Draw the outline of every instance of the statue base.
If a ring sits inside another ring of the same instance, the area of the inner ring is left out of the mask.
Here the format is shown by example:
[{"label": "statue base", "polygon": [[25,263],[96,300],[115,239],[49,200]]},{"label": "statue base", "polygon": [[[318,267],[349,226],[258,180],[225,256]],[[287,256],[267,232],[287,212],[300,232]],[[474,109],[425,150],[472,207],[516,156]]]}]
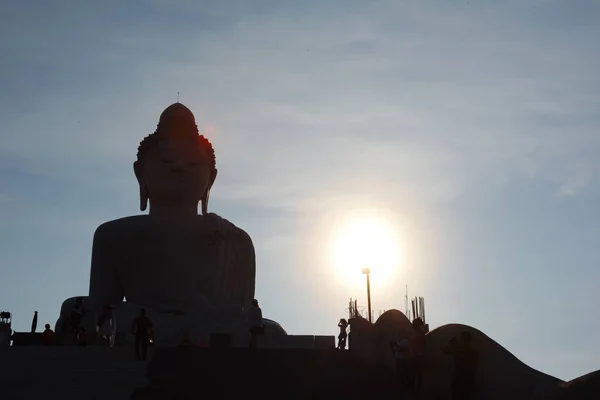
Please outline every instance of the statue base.
[{"label": "statue base", "polygon": [[[231,342],[234,347],[247,347],[250,338],[245,311],[238,307],[203,307],[191,308],[184,311],[165,310],[126,302],[113,306],[117,336],[124,337],[127,343],[131,343],[135,340],[131,332],[134,319],[139,316],[141,308],[145,308],[147,316],[152,320],[154,327],[154,333],[153,338],[154,344],[161,346],[177,346],[183,344],[188,344],[204,346],[208,344],[211,334],[226,334],[231,336]],[[77,297],[66,299],[61,308],[60,317],[56,324],[55,329],[57,333],[68,333],[68,317]],[[265,335],[271,337],[283,336],[287,335],[284,329],[274,321],[263,319],[263,324],[265,328]],[[96,322],[100,312],[96,310],[87,310],[84,314],[83,323],[88,332],[96,332]],[[84,309],[87,298],[83,296],[84,302]]]}]

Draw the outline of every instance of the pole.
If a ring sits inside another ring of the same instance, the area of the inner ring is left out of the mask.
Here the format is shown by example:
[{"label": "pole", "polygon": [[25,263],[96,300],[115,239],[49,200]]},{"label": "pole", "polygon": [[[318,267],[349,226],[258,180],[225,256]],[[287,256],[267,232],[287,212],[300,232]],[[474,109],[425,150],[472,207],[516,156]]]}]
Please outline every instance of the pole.
[{"label": "pole", "polygon": [[31,333],[35,333],[37,328],[38,318],[38,312],[36,311],[35,310],[34,315],[32,321],[31,329]]},{"label": "pole", "polygon": [[366,273],[367,279],[367,291],[368,305],[369,315],[368,313],[369,318],[369,322],[372,322],[372,316],[371,303],[370,284],[370,271]]},{"label": "pole", "polygon": [[405,314],[409,319],[410,321],[410,318],[408,306],[408,297],[407,284],[405,288],[406,292],[405,293]]}]

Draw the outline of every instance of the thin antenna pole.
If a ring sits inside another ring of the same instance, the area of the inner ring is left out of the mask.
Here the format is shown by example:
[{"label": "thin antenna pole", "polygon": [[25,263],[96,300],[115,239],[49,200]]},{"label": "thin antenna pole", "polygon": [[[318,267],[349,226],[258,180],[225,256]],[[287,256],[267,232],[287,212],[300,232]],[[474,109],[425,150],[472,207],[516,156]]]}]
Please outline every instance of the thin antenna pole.
[{"label": "thin antenna pole", "polygon": [[370,324],[372,321],[372,313],[371,304],[370,285],[370,273],[367,273],[367,293],[368,301],[369,312],[368,314]]},{"label": "thin antenna pole", "polygon": [[179,97],[180,93],[178,91],[177,93],[177,103],[179,103]]},{"label": "thin antenna pole", "polygon": [[408,295],[407,286],[406,284],[405,301],[405,315],[410,319],[408,307]]}]

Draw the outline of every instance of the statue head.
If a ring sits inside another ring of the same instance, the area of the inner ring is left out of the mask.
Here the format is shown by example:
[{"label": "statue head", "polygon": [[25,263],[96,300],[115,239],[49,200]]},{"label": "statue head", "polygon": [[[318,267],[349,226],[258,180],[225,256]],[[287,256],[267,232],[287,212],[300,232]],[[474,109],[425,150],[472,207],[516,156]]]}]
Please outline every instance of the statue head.
[{"label": "statue head", "polygon": [[143,212],[147,207],[147,202],[174,207],[202,203],[202,214],[206,214],[210,190],[216,178],[217,172],[215,154],[212,145],[204,136],[199,134],[194,116],[188,108],[179,103],[175,103],[164,110],[160,117],[156,131],[143,139],[138,148],[137,160],[134,164],[134,171],[139,184],[140,194],[140,208]]}]

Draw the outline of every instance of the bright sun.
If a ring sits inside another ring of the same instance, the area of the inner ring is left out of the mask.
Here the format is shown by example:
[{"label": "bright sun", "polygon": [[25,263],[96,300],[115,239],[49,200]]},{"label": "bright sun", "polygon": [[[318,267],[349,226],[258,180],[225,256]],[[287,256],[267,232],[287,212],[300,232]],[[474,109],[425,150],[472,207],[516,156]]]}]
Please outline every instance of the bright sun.
[{"label": "bright sun", "polygon": [[363,281],[362,269],[368,267],[371,271],[371,278],[373,283],[382,283],[391,278],[401,263],[400,241],[392,223],[381,216],[358,216],[349,220],[342,226],[335,236],[332,251],[332,261],[335,268],[352,282]]}]

